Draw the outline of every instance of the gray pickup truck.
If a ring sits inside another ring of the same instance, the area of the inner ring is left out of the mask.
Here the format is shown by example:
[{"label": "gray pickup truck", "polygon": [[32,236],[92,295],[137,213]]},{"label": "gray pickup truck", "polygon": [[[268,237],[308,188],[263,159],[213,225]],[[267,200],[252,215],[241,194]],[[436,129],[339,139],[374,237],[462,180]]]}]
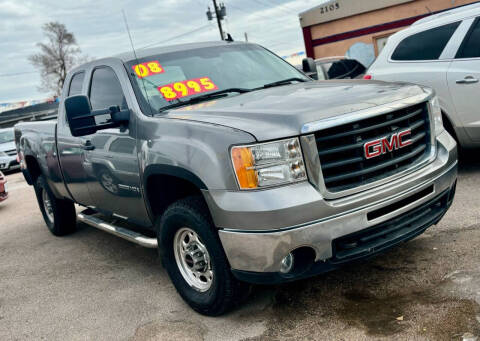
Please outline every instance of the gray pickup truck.
[{"label": "gray pickup truck", "polygon": [[[304,73],[255,43],[215,42],[181,45],[149,49],[98,60],[77,67],[68,74],[61,98],[57,122],[19,123],[15,128],[15,138],[22,170],[28,183],[34,186],[41,212],[50,231],[57,236],[75,232],[77,220],[147,247],[158,248],[163,263],[177,291],[191,307],[202,314],[220,315],[238,304],[248,291],[249,283],[279,283],[312,276],[379,253],[420,234],[443,218],[454,197],[457,175],[457,149],[455,141],[443,128],[438,101],[432,90],[415,85],[356,80],[314,81],[305,75],[316,69],[311,59],[304,60]],[[76,211],[75,204],[84,208]]]}]

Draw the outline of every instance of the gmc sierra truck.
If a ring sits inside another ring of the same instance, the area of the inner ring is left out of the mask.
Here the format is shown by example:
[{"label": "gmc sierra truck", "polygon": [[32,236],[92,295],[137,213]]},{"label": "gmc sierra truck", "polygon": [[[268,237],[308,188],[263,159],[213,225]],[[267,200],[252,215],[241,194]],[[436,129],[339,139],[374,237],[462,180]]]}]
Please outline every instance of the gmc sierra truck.
[{"label": "gmc sierra truck", "polygon": [[457,149],[455,141],[443,128],[439,103],[432,90],[417,85],[358,80],[314,81],[306,75],[315,73],[314,60],[304,59],[302,72],[257,44],[230,42],[215,42],[180,45],[143,50],[89,62],[69,72],[62,93],[57,122],[19,123],[15,128],[15,139],[22,170],[27,182],[33,186],[46,224],[55,236],[75,232],[77,220],[149,248],[158,248],[162,262],[178,292],[193,309],[205,315],[219,315],[237,305],[248,292],[249,283],[277,283],[295,280],[335,269],[346,263],[370,257],[417,236],[441,220],[454,198],[457,174]]}]

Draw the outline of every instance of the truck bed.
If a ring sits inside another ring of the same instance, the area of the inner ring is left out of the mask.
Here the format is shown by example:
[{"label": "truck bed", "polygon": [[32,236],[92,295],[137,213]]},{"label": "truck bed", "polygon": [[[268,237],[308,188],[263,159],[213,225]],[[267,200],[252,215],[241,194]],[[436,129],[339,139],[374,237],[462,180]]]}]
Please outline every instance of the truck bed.
[{"label": "truck bed", "polygon": [[[56,129],[57,121],[28,122],[17,123],[14,128],[15,132],[15,139],[17,147],[22,154],[25,161],[30,168],[29,162],[37,162],[42,174],[46,177],[54,191],[60,186],[64,186],[62,174],[60,170],[56,142]],[[26,179],[31,185],[30,179]]]}]

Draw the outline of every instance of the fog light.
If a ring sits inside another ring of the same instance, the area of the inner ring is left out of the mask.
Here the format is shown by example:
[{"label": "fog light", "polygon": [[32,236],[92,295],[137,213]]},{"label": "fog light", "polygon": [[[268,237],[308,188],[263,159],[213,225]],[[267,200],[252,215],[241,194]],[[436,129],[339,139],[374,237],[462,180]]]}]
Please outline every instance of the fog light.
[{"label": "fog light", "polygon": [[287,273],[291,271],[293,267],[294,263],[294,257],[292,253],[289,253],[281,262],[280,272],[283,273]]}]

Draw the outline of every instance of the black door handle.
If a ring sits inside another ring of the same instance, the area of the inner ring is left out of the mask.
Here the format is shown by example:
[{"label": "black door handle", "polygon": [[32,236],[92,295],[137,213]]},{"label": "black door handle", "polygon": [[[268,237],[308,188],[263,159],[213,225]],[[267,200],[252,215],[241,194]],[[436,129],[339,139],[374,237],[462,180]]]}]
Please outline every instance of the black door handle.
[{"label": "black door handle", "polygon": [[87,150],[94,150],[95,148],[95,147],[91,142],[90,140],[86,140],[82,145],[82,149]]}]

